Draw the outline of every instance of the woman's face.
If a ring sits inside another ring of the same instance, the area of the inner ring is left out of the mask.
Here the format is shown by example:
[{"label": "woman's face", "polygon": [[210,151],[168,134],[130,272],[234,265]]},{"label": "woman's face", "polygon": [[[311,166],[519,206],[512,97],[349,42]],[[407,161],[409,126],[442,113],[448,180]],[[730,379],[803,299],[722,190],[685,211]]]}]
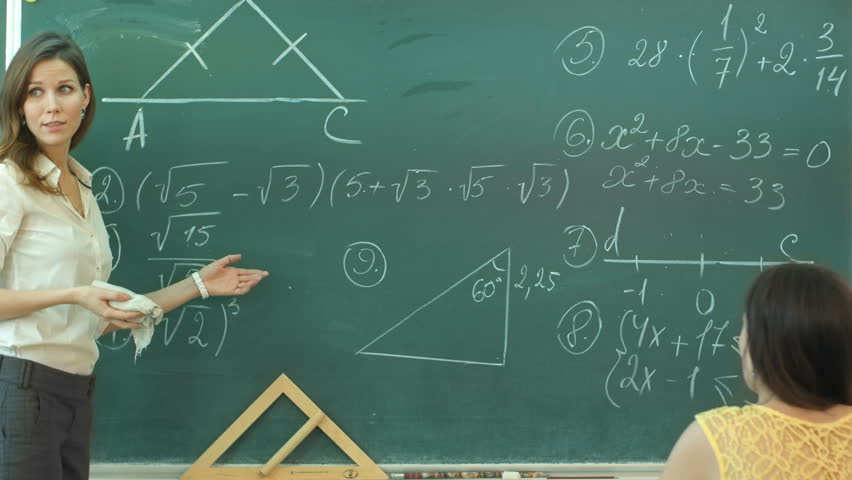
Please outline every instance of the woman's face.
[{"label": "woman's face", "polygon": [[75,70],[63,60],[55,58],[42,61],[36,64],[31,71],[21,110],[28,128],[34,135],[41,150],[46,153],[53,151],[66,154],[70,147],[71,140],[82,122],[82,112],[88,105],[90,97],[90,88],[88,84],[81,85]]}]

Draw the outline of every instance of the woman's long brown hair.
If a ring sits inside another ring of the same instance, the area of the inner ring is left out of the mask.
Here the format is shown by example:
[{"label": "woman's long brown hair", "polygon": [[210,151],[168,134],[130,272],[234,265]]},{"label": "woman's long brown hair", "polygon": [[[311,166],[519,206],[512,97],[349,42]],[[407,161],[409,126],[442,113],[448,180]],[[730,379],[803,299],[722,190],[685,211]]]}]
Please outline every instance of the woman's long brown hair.
[{"label": "woman's long brown hair", "polygon": [[77,75],[81,87],[90,86],[90,100],[85,115],[78,129],[72,137],[70,148],[74,148],[82,141],[94,118],[96,103],[90,75],[82,52],[70,36],[49,31],[37,34],[22,45],[10,63],[0,88],[0,129],[3,133],[0,137],[0,162],[7,161],[14,163],[23,174],[28,184],[48,193],[58,193],[58,190],[48,185],[43,177],[38,174],[34,168],[35,161],[39,153],[39,148],[35,137],[25,125],[20,112],[25,99],[31,73],[36,64],[42,61],[52,59],[60,59],[73,68]]}]

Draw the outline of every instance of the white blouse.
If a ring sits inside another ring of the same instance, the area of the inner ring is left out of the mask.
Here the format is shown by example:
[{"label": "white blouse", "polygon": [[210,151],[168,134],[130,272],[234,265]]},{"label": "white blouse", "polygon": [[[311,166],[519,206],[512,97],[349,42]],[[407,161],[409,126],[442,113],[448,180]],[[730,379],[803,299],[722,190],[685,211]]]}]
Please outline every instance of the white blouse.
[{"label": "white blouse", "polygon": [[[89,285],[96,280],[107,281],[111,272],[112,260],[108,236],[98,205],[90,188],[79,185],[85,217],[81,216],[64,196],[50,194],[18,182],[24,177],[15,164],[7,160],[0,164],[0,288],[15,290],[61,289]],[[0,354],[27,359],[74,374],[91,374],[99,354],[96,339],[108,324],[93,313],[77,305],[62,304],[8,320],[0,320]],[[39,155],[34,168],[52,186],[57,187],[61,171],[45,156]],[[92,174],[73,159],[69,159],[69,166],[81,183],[91,187]]]}]

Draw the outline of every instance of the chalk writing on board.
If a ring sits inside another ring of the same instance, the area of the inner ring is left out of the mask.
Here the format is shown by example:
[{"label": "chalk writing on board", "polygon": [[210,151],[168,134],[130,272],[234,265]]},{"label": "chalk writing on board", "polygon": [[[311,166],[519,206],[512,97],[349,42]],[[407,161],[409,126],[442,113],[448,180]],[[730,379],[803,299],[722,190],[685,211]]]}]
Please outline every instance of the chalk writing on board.
[{"label": "chalk writing on board", "polygon": [[[227,103],[336,103],[341,104],[366,102],[366,100],[346,98],[297,46],[308,35],[304,33],[293,42],[270,17],[252,0],[239,0],[231,7],[198,38],[192,44],[185,42],[186,49],[180,56],[139,98],[113,97],[106,97],[101,100],[107,103],[155,104]],[[278,37],[284,42],[285,46],[281,53],[271,61],[271,66],[275,67],[291,53],[300,59],[328,90],[331,96],[327,97],[290,97],[286,96],[266,97],[213,97],[201,98],[193,97],[163,98],[151,97],[152,93],[164,82],[175,69],[191,56],[203,71],[211,70],[199,52],[199,47],[224,23],[239,9],[244,6],[250,8],[255,12],[260,23],[273,30]],[[131,150],[134,140],[139,140],[140,148],[144,148],[146,140],[150,135],[145,131],[144,112],[140,107],[135,113],[128,135],[124,137],[126,151]],[[361,144],[360,140],[347,139],[332,134],[329,128],[329,121],[336,112],[341,111],[344,117],[348,115],[349,109],[339,104],[329,112],[323,125],[323,130],[327,138],[338,143],[353,145]]]},{"label": "chalk writing on board", "polygon": [[[529,184],[525,181],[518,183],[520,190],[520,200],[522,204],[526,204],[534,192],[536,198],[543,198],[549,195],[553,188],[556,188],[554,178],[548,170],[558,168],[557,165],[550,163],[533,163]],[[570,176],[567,168],[562,169],[564,176],[564,188],[560,199],[556,206],[557,211],[562,206],[567,195],[570,185]],[[543,169],[547,173],[541,173]]]},{"label": "chalk writing on board", "polygon": [[[280,154],[252,156],[252,161],[169,164],[170,160],[147,163],[124,181],[120,162],[95,173],[96,197],[105,215],[118,214],[107,224],[115,266],[142,245],[162,287],[184,278],[210,260],[198,258],[223,250],[226,236],[234,227],[268,235],[249,247],[281,245],[281,258],[295,253],[300,261],[306,243],[311,254],[330,259],[350,301],[382,306],[351,321],[369,336],[347,344],[339,340],[347,352],[373,340],[356,353],[357,362],[446,362],[453,369],[505,366],[510,333],[515,348],[521,337],[545,339],[533,348],[517,348],[528,360],[542,351],[557,352],[566,367],[587,368],[600,402],[614,408],[657,402],[662,395],[727,403],[739,381],[739,314],[731,315],[726,281],[786,261],[806,261],[812,249],[795,210],[811,203],[807,189],[824,183],[848,151],[844,138],[830,131],[830,119],[797,129],[760,110],[680,110],[669,95],[650,96],[631,111],[608,108],[619,101],[618,89],[607,89],[603,97],[568,95],[553,99],[560,109],[528,122],[538,126],[533,140],[543,146],[514,151],[475,142],[445,156],[426,154],[389,136],[369,140],[382,153],[348,158],[314,148],[310,143],[281,144]],[[631,88],[681,82],[685,106],[732,98],[723,94],[755,86],[830,101],[847,87],[845,36],[830,22],[809,22],[804,31],[792,33],[771,11],[746,13],[733,2],[701,20],[707,23],[685,32],[677,22],[667,28],[605,38],[604,30],[583,21],[546,40],[543,62],[571,87],[597,81],[616,70]],[[392,283],[385,252],[400,252],[399,231],[369,222],[384,215],[412,221],[411,231],[428,225],[428,215],[465,215],[447,226],[457,230],[453,245],[464,250],[469,240],[492,246],[516,244],[478,267],[482,260],[459,266],[460,252],[447,253],[440,263],[453,264],[445,282],[388,317],[385,308],[398,306],[399,298],[385,303],[385,293],[409,281],[401,296],[419,293],[435,274],[400,278],[400,258],[393,258]],[[360,145],[346,128],[358,119],[359,101],[343,97],[331,86],[328,98],[156,98],[157,84],[140,98],[110,99],[138,105],[130,130],[118,148],[153,145],[142,108],[182,109],[193,116],[193,103],[269,103],[270,108],[316,108],[326,102],[327,115],[317,117],[326,138],[339,144]],[[233,298],[194,303],[171,313],[160,331],[161,347],[219,359],[228,350],[229,325],[233,327],[239,307]],[[453,335],[451,322],[480,321],[473,330],[496,329],[503,333],[492,350],[442,350],[440,343]],[[282,222],[303,222],[319,232],[340,232],[342,240],[278,239]],[[271,68],[294,59],[319,35],[296,32],[270,59]],[[185,54],[182,69],[215,69],[200,40],[178,48]],[[760,239],[742,243],[758,252],[723,247],[746,217]],[[120,233],[137,238],[134,224],[145,225],[141,241],[122,252]],[[127,332],[102,338],[103,347],[127,348]],[[473,272],[418,308],[413,309],[469,270]],[[233,3],[264,18],[252,1]],[[644,228],[641,242],[622,227]],[[714,231],[714,239],[698,242],[693,235]],[[423,334],[415,347],[398,339]],[[343,214],[359,221],[333,224]],[[303,279],[296,275],[287,281],[295,285]]]},{"label": "chalk writing on board", "polygon": [[562,52],[561,62],[564,69],[571,75],[582,76],[589,74],[599,65],[605,52],[605,40],[603,32],[599,28],[592,26],[584,26],[573,31],[560,41],[554,50],[554,55],[558,52]]},{"label": "chalk writing on board", "polygon": [[[223,297],[204,304],[190,303],[164,316],[160,328],[162,332],[163,346],[167,348],[177,344],[193,346],[204,351],[210,351],[214,357],[218,357],[226,343],[230,321],[240,314],[240,306],[236,298]],[[165,267],[167,271],[158,275],[161,289],[188,276],[214,260],[203,258],[149,257],[148,261]],[[125,348],[132,338],[129,331],[118,331],[98,339],[99,345],[109,350],[119,350]]]},{"label": "chalk writing on board", "polygon": [[[617,256],[604,258],[600,261],[615,268],[628,267],[645,276],[640,283],[620,288],[621,292],[632,297],[618,320],[618,344],[614,351],[613,361],[603,382],[604,395],[613,407],[620,408],[630,400],[653,394],[661,383],[682,386],[682,391],[692,399],[699,395],[706,395],[708,390],[725,403],[734,395],[727,382],[736,379],[737,375],[709,375],[707,364],[730,348],[740,353],[738,333],[732,328],[732,319],[716,319],[717,293],[710,287],[700,286],[694,290],[694,313],[685,315],[685,321],[674,324],[660,324],[653,314],[644,313],[649,292],[656,287],[648,279],[664,269],[683,267],[695,269],[697,279],[704,279],[707,269],[736,268],[762,269],[791,261],[813,263],[809,260],[794,259],[791,255],[793,247],[800,241],[796,233],[785,234],[776,247],[784,258],[768,259],[761,255],[754,259],[712,258],[699,251],[694,259],[672,258],[648,258],[638,254],[625,253],[627,232],[621,228],[628,210],[621,206],[613,232],[603,244],[603,251]],[[576,303],[565,311],[556,324],[556,335],[559,346],[572,355],[579,356],[593,350],[605,325],[616,323],[602,315],[593,297]],[[598,240],[594,230],[586,225],[576,224],[566,228],[564,232],[571,240],[562,256],[565,264],[574,269],[586,269],[598,256]],[[679,374],[673,364],[660,364],[658,352],[667,352],[674,363],[686,362],[691,369],[688,374]]]},{"label": "chalk writing on board", "polygon": [[573,268],[579,269],[588,266],[595,258],[598,251],[598,242],[594,233],[587,225],[572,225],[565,228],[563,232],[570,239],[566,248],[567,252],[562,255],[564,263]]},{"label": "chalk writing on board", "polygon": [[105,336],[101,336],[96,340],[99,346],[111,350],[120,350],[127,346],[132,338],[131,333],[126,331],[123,332],[119,331],[115,331]]},{"label": "chalk writing on board", "polygon": [[[632,318],[633,312],[621,321],[640,335],[635,347],[618,351],[605,384],[605,395],[613,406],[620,407],[631,398],[653,394],[661,383],[682,385],[691,399],[708,388],[724,402],[732,396],[726,382],[737,376],[708,374],[698,362],[687,376],[676,376],[649,362],[647,355],[635,348],[658,349],[668,345],[675,359],[683,358],[687,351],[699,352],[694,361],[705,362],[727,346],[736,350],[734,335],[727,342],[723,334],[730,331],[730,322],[709,319],[694,333],[661,326],[644,317]],[[389,201],[399,203],[410,195],[411,200],[426,201],[442,189],[436,186],[444,174],[436,169],[417,168],[403,169],[395,181],[383,180],[376,171],[340,169],[331,188],[325,185],[326,170],[322,163],[270,165],[254,189],[259,205],[290,205],[302,198],[300,206],[309,209],[326,193],[331,208],[334,198],[350,201],[390,191]],[[156,233],[158,252],[177,247],[178,242],[167,248],[171,222],[179,220],[183,246],[201,246],[212,240],[215,227],[206,221],[194,222],[219,213],[206,210],[205,203],[218,198],[251,198],[245,190],[228,191],[226,183],[214,185],[202,178],[208,170],[233,168],[225,161],[202,164],[182,164],[148,171],[137,187],[137,211],[151,210],[143,200],[151,198],[155,204],[200,211],[174,215],[162,214],[167,228]],[[636,254],[620,256],[619,234],[626,208],[621,207],[607,242],[586,224],[578,223],[563,228],[562,262],[571,268],[583,269],[597,260],[606,264],[626,265],[644,273],[650,267],[694,266],[700,278],[707,267],[763,268],[780,261],[761,259],[706,258],[700,251],[694,259],[647,258]],[[192,309],[173,313],[163,346],[188,345],[218,356],[226,343],[229,315],[220,308]],[[664,138],[654,134],[644,112],[634,115],[632,124],[610,128],[610,135],[593,146],[627,151],[646,144],[675,154],[691,152],[685,146],[705,145],[683,125]],[[594,348],[602,332],[605,319],[597,310],[595,300],[581,300],[555,321],[559,348],[578,356]],[[555,163],[535,162],[530,164],[529,177],[513,183],[518,188],[516,200],[525,205],[550,196],[563,201],[568,190],[568,168]],[[470,302],[488,305],[502,296],[502,287],[508,284],[508,268],[502,259],[487,269],[488,262],[462,285],[457,285],[455,291],[467,289]],[[734,137],[736,153],[726,154],[730,161],[760,161],[773,151],[776,158],[804,159],[801,147],[771,148],[771,136],[762,132],[752,137],[750,130],[740,129]],[[467,168],[461,184],[449,177],[443,183],[457,186],[461,202],[481,200],[499,189],[504,165],[473,165]],[[510,289],[529,301],[532,292],[557,292],[563,272],[556,269],[522,264]],[[505,355],[495,354],[495,361],[435,354],[431,352],[398,352],[386,345],[392,338],[390,334],[359,354],[468,364],[505,365]],[[101,181],[93,182],[98,200],[118,209],[125,185],[116,169],[99,171]],[[204,266],[204,259],[162,257],[149,260],[165,262],[169,268],[158,276],[163,287]],[[357,242],[350,245],[343,257],[364,262],[351,270],[384,274],[386,263],[379,248],[368,255]],[[603,189],[632,188],[635,174],[653,161],[647,157],[638,165],[616,165],[602,182]],[[646,183],[662,194],[673,194],[681,184],[685,193],[707,189],[699,182],[692,184],[684,169],[677,169],[671,178]],[[805,172],[826,165],[832,152],[826,140],[812,146],[802,166]],[[742,200],[746,203],[775,192],[754,176],[741,187],[733,183],[723,187],[737,192],[737,187],[752,194]],[[712,312],[715,297],[709,289],[700,289],[696,296],[696,310],[700,316]],[[779,248],[785,258],[793,262],[792,247],[800,238],[791,232],[780,241]],[[102,339],[105,348],[125,348],[127,337]],[[647,277],[642,285],[622,290],[638,296],[643,302],[648,290]],[[111,241],[120,242],[117,224],[110,224]],[[580,121],[592,126],[591,117],[586,110]],[[616,254],[614,258],[599,258],[600,250]],[[120,246],[113,246],[117,262],[121,255]],[[633,138],[643,135],[651,141],[644,143]],[[508,326],[508,299],[503,313]],[[417,310],[417,321],[429,312]],[[564,183],[558,184],[560,170],[564,173]],[[785,198],[778,196],[775,203],[782,204]]]},{"label": "chalk writing on board", "polygon": [[[735,140],[726,155],[727,145],[721,141],[710,141],[703,135],[694,131],[690,124],[682,124],[673,129],[653,129],[645,123],[649,120],[643,112],[636,113],[631,122],[615,123],[609,128],[606,135],[600,143],[596,143],[596,122],[588,109],[576,109],[567,113],[557,122],[553,135],[554,141],[564,156],[571,158],[584,156],[596,145],[604,152],[616,149],[627,152],[642,149],[639,154],[644,156],[633,165],[637,167],[649,167],[653,156],[672,157],[686,159],[697,157],[714,157],[718,152],[733,161],[758,160],[777,157],[770,132],[763,131],[756,134],[750,128],[739,128],[730,135]],[[830,162],[832,150],[828,140],[821,140],[810,147],[804,163],[808,168],[820,168]],[[786,145],[783,149],[783,157],[799,157],[802,151],[801,146]],[[775,157],[769,157],[775,151]]]},{"label": "chalk writing on board", "polygon": [[125,141],[125,151],[130,151],[134,140],[139,140],[140,148],[144,149],[147,136],[145,129],[143,108],[141,106],[135,114],[128,135],[122,139]]},{"label": "chalk writing on board", "polygon": [[[827,70],[827,66],[823,65],[817,74],[818,78],[816,86],[816,91],[822,91],[823,85],[837,97],[847,74],[847,69],[839,70],[840,66],[836,63],[830,66],[832,71]],[[823,42],[823,47],[817,50],[818,55],[814,59],[821,62],[838,62],[845,57],[845,53],[838,52],[835,48],[836,45],[833,39],[832,34],[834,30],[834,24],[830,22],[826,22],[821,26],[824,30],[818,39]]]},{"label": "chalk writing on board", "polygon": [[97,193],[95,198],[101,210],[101,213],[105,215],[117,212],[124,206],[126,194],[123,182],[117,171],[112,168],[105,166],[95,169],[92,173],[92,180],[93,186],[97,184]]},{"label": "chalk writing on board", "polygon": [[[178,180],[173,179],[178,178],[185,177],[184,172],[189,172],[188,175],[197,175],[194,171],[198,169],[205,170],[214,166],[226,165],[230,162],[221,161],[219,162],[206,162],[187,164],[182,164],[171,167],[169,167],[166,173],[166,180],[162,183],[154,184],[154,188],[160,190],[159,197],[159,201],[164,204],[172,200],[176,201],[180,207],[185,208],[194,204],[198,199],[199,195],[197,190],[206,185],[203,183],[182,183]],[[149,170],[137,188],[136,199],[137,212],[142,210],[142,194],[147,182],[154,172]],[[181,185],[173,185],[179,183]]]},{"label": "chalk writing on board", "polygon": [[600,312],[594,301],[585,300],[574,305],[565,312],[557,325],[557,338],[563,349],[574,355],[578,355],[588,352],[594,345],[601,333],[603,326]]},{"label": "chalk writing on board", "polygon": [[348,245],[343,257],[343,269],[347,279],[355,285],[364,288],[371,288],[380,284],[385,278],[387,271],[387,259],[379,246],[374,243],[365,241],[361,241]]},{"label": "chalk writing on board", "polygon": [[198,258],[157,257],[152,257],[147,259],[147,261],[169,266],[168,273],[161,273],[158,275],[159,283],[159,288],[164,288],[190,275],[194,272],[199,270],[209,263],[216,259]]},{"label": "chalk writing on board", "polygon": [[328,114],[325,120],[324,125],[324,132],[327,137],[335,142],[344,144],[357,145],[362,143],[362,140],[351,139],[347,139],[336,136],[330,133],[329,126],[329,121],[334,114],[339,111],[343,114],[344,117],[348,115],[349,110],[346,106],[340,105],[331,110]]},{"label": "chalk writing on board", "polygon": [[210,240],[211,232],[216,226],[215,224],[202,224],[208,217],[221,215],[221,212],[200,212],[193,213],[170,215],[166,218],[166,225],[162,231],[151,232],[150,236],[155,238],[158,252],[162,252],[165,245],[168,240],[174,224],[183,224],[188,227],[183,233],[183,239],[186,245],[192,245],[198,247],[202,247]]},{"label": "chalk writing on board", "polygon": [[[562,151],[566,157],[580,157],[586,153],[591,149],[595,139],[595,125],[593,120],[587,111],[582,109],[576,109],[565,114],[557,123],[554,132],[553,137],[557,144],[562,146]],[[558,140],[560,131],[564,131],[563,141]]]},{"label": "chalk writing on board", "polygon": [[[683,37],[693,38],[687,50],[686,44],[676,45],[668,39],[639,38],[633,46],[634,53],[624,61],[628,67],[650,72],[674,54],[679,62],[686,58],[685,71],[693,86],[700,87],[709,75],[712,79],[712,85],[718,90],[722,90],[741,77],[745,70],[762,75],[772,75],[778,78],[793,79],[807,67],[809,58],[814,60],[815,91],[837,97],[846,78],[847,71],[842,62],[846,55],[835,42],[835,24],[827,21],[819,25],[819,35],[811,34],[820,44],[814,52],[798,53],[795,41],[780,41],[780,46],[774,47],[771,42],[760,43],[762,50],[752,52],[755,42],[749,35],[769,36],[773,20],[764,11],[753,15],[740,13],[731,2],[721,15],[717,30],[701,29],[693,35],[684,31]],[[554,50],[554,56],[559,52],[562,69],[574,76],[587,76],[604,60],[605,33],[602,29],[591,25],[577,28],[560,41]]]},{"label": "chalk writing on board", "polygon": [[[659,325],[653,316],[641,313],[645,303],[644,293],[648,287],[647,276],[642,284],[642,295],[639,304],[624,311],[619,322],[619,345],[615,350],[615,359],[604,382],[605,396],[614,407],[621,408],[624,402],[634,396],[639,397],[653,392],[657,381],[663,381],[669,384],[683,384],[685,393],[692,399],[707,393],[698,392],[700,381],[706,376],[703,366],[707,361],[729,347],[739,354],[739,337],[731,328],[731,320],[718,321],[712,318],[716,303],[716,294],[709,288],[699,288],[695,293],[695,322],[689,322],[689,315],[676,325]],[[646,354],[655,351],[667,351],[672,361],[693,363],[690,373],[684,377],[673,376],[668,365],[654,364],[643,361]],[[738,375],[718,375],[713,377],[710,385],[724,405],[732,396],[732,392],[726,381],[738,378]],[[636,289],[624,289],[632,293]]]},{"label": "chalk writing on board", "polygon": [[[208,305],[189,304],[181,307],[176,320],[171,319],[168,315],[163,317],[163,338],[164,344],[167,348],[175,339],[175,335],[181,330],[181,326],[185,324],[186,344],[196,346],[202,349],[215,348],[213,356],[218,357],[227,337],[229,320],[228,308],[223,304],[219,304],[218,313],[215,308]],[[219,320],[218,325],[210,326],[210,324],[205,325],[206,319],[214,319]],[[221,314],[217,319],[214,312]]]},{"label": "chalk writing on board", "polygon": [[[506,249],[469,273],[436,296],[418,308],[356,352],[356,355],[368,355],[487,366],[504,366],[506,362],[510,314],[511,258],[511,249]],[[432,335],[423,335],[422,340],[414,347],[408,346],[408,351],[398,351],[395,347],[395,339],[408,328],[416,328],[420,331],[430,332],[428,325],[435,321],[429,310],[450,295],[455,295],[456,302],[466,299],[467,305],[472,306],[477,314],[463,321],[478,322],[478,330],[496,331],[502,340],[500,344],[491,345],[487,353],[476,352],[477,357],[469,358],[470,352],[454,350],[452,351],[442,350],[443,339],[454,332],[431,331]]]},{"label": "chalk writing on board", "polygon": [[[730,321],[718,322],[708,316],[714,311],[715,296],[712,291],[702,288],[696,294],[696,309],[703,326],[688,333],[690,322],[676,326],[659,326],[653,317],[641,313],[644,300],[635,309],[627,309],[621,317],[619,324],[619,345],[615,350],[616,358],[604,381],[604,393],[610,404],[621,409],[626,398],[640,397],[653,392],[658,382],[684,385],[684,392],[691,399],[696,398],[699,381],[705,376],[702,367],[709,357],[714,357],[723,349],[730,347],[738,352],[738,338],[735,334],[727,338]],[[694,362],[690,373],[683,377],[673,376],[664,369],[670,365],[651,364],[643,360],[645,353],[668,349],[673,362],[688,361]],[[711,386],[725,405],[733,393],[725,381],[738,378],[738,375],[723,375],[713,377]],[[692,359],[680,355],[691,349]]]},{"label": "chalk writing on board", "polygon": [[[315,164],[282,164],[269,167],[268,172],[256,187],[257,195],[241,189],[227,193],[234,199],[256,199],[260,205],[282,204],[312,209],[325,197],[328,208],[333,208],[341,201],[379,201],[383,198],[402,204],[405,200],[427,201],[448,193],[465,202],[481,201],[499,193],[516,189],[518,202],[523,205],[548,201],[558,210],[564,206],[571,187],[571,167],[563,167],[554,163],[534,162],[530,164],[530,178],[520,179],[500,175],[505,165],[470,165],[461,183],[436,169],[408,167],[398,176],[366,170],[343,168],[336,172],[330,185],[326,185],[327,170],[320,161]],[[672,138],[659,138],[659,131],[645,141],[651,148],[642,158],[613,165],[599,179],[601,190],[632,189],[665,197],[689,196],[705,198],[709,202],[727,202],[726,195],[747,205],[774,211],[784,209],[788,203],[788,186],[771,177],[730,174],[732,178],[712,179],[690,173],[699,166],[671,168],[655,160],[673,153],[685,159],[697,154],[704,156],[697,148],[705,143],[703,138],[688,136],[689,126],[683,124]],[[212,185],[196,179],[208,168],[229,166],[227,161],[170,166],[158,184],[151,179],[163,176],[150,170],[136,188],[136,210],[142,211],[150,200],[184,209],[195,206],[205,195],[214,197],[230,185]],[[736,143],[741,152],[730,156],[731,160],[744,162],[747,154],[751,160],[803,157],[800,147],[786,147],[782,150],[772,148],[770,135],[764,132],[751,144],[748,130],[740,129]],[[101,169],[96,179],[96,197],[106,213],[114,213],[123,207],[125,186],[119,174],[113,169]],[[813,145],[801,165],[809,169],[818,169],[828,164],[832,156],[830,144],[822,139]],[[602,141],[602,149],[618,148],[628,153],[643,142],[624,143],[631,133],[640,131],[638,127],[629,129],[616,125],[621,131],[615,139]],[[663,153],[654,153],[656,143],[664,143]],[[723,144],[714,144],[712,148],[722,148]],[[762,148],[764,153],[756,153],[756,148]],[[575,131],[572,136],[583,135]],[[776,152],[768,158],[768,152]]]},{"label": "chalk writing on board", "polygon": [[[285,171],[288,169],[303,168],[310,168],[310,165],[300,164],[293,164],[291,165],[275,165],[269,168],[269,173],[265,187],[259,184],[257,187],[259,191],[261,204],[264,205],[267,203],[268,197],[272,186],[275,170],[278,169]],[[287,203],[297,196],[301,189],[299,184],[297,175],[287,175],[284,180],[285,185],[284,190],[288,193],[281,197],[279,201]]]},{"label": "chalk writing on board", "polygon": [[561,272],[547,269],[544,267],[539,267],[535,272],[524,263],[519,270],[520,279],[514,283],[513,287],[524,292],[524,300],[528,299],[531,292],[535,289],[547,292],[552,292],[556,289]]},{"label": "chalk writing on board", "polygon": [[[690,260],[678,259],[654,259],[640,258],[637,254],[631,259],[603,259],[603,262],[608,263],[633,265],[638,273],[640,266],[651,265],[660,265],[673,266],[677,265],[692,266],[697,266],[701,275],[708,266],[726,266],[749,267],[757,267],[761,269],[775,265],[786,263],[791,260],[775,261],[769,261],[762,258],[755,260],[728,260],[706,259],[702,251],[698,258]],[[810,262],[799,262],[802,263],[812,263]]]},{"label": "chalk writing on board", "polygon": [[[668,41],[664,39],[656,41],[656,53],[647,52],[649,46],[648,39],[642,38],[636,42],[635,47],[638,53],[636,57],[627,61],[628,66],[632,66],[641,68],[645,67],[652,68],[659,66],[662,56],[668,46]],[[648,53],[649,57],[646,57],[646,53]]]},{"label": "chalk writing on board", "polygon": [[105,225],[108,235],[110,248],[113,257],[112,266],[112,270],[116,269],[120,263],[122,252],[122,246],[120,233],[117,224],[113,223],[110,223]]}]

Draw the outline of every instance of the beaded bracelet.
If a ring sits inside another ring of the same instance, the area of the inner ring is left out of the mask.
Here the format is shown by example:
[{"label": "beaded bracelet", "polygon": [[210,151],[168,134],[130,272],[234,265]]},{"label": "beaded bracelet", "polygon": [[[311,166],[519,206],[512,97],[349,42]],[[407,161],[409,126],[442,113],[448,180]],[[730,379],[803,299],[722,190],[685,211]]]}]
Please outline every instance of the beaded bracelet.
[{"label": "beaded bracelet", "polygon": [[205,285],[198,272],[193,272],[192,277],[194,280],[197,287],[200,292],[203,299],[208,299],[209,295]]}]

